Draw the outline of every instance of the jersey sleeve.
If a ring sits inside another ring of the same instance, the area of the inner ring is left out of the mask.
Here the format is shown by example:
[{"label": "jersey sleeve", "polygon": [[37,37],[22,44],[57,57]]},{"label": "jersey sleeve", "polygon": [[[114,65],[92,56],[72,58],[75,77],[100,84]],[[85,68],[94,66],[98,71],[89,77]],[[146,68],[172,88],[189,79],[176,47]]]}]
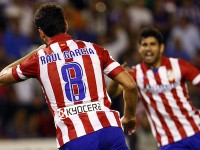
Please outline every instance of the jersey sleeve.
[{"label": "jersey sleeve", "polygon": [[103,48],[102,47],[95,44],[93,45],[95,49],[96,49],[100,59],[102,67],[104,74],[106,74],[108,77],[113,78],[117,76],[117,75],[123,71],[125,71],[123,67],[116,61],[112,58],[107,50]]},{"label": "jersey sleeve", "polygon": [[13,76],[17,81],[21,81],[25,80],[29,78],[37,78],[38,70],[38,56],[39,55],[35,54],[33,55],[18,65],[12,68],[12,72]]},{"label": "jersey sleeve", "polygon": [[187,80],[185,81],[190,81],[193,85],[197,85],[200,86],[200,70],[199,70],[191,64],[188,62],[182,59],[179,59],[179,64],[181,69],[181,73],[183,77],[183,79]]}]

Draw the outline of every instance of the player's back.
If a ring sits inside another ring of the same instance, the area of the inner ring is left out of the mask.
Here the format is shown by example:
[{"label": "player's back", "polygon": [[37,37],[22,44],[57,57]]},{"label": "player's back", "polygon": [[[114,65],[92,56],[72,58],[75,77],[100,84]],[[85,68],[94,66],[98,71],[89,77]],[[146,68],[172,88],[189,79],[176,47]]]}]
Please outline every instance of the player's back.
[{"label": "player's back", "polygon": [[[54,37],[49,43],[48,47],[39,51],[38,50],[39,66],[39,79],[47,101],[54,117],[57,130],[58,143],[59,145],[75,138],[95,131],[108,126],[121,126],[118,112],[109,110],[111,102],[106,90],[104,77],[104,73],[111,77],[115,76],[122,71],[121,70],[120,65],[111,58],[106,50],[99,46],[91,43],[72,39],[71,37],[65,34],[61,34],[61,35]],[[68,135],[61,135],[67,131]]]}]

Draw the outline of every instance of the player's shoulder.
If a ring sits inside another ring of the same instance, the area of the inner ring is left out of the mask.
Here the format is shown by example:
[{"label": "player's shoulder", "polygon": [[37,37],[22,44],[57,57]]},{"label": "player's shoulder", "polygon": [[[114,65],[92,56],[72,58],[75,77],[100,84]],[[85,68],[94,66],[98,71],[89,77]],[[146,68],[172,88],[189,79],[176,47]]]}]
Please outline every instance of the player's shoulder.
[{"label": "player's shoulder", "polygon": [[177,58],[169,57],[168,59],[173,63],[179,63],[180,65],[183,64],[187,64],[188,62],[188,61],[182,58]]}]

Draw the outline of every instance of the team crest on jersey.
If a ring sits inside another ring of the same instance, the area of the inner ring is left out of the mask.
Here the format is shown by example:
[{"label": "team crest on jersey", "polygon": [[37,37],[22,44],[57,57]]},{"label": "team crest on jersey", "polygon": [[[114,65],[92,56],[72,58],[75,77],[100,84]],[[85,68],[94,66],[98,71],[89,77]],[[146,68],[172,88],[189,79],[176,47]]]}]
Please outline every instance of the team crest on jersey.
[{"label": "team crest on jersey", "polygon": [[167,70],[167,77],[170,82],[174,81],[175,79],[175,74],[173,70],[171,69],[172,70]]}]

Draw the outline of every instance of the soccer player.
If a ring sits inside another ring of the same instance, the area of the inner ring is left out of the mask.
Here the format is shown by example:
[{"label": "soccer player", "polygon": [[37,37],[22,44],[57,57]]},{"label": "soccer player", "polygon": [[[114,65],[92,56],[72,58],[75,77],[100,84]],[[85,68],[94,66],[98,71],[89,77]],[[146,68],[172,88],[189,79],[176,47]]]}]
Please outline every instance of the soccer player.
[{"label": "soccer player", "polygon": [[[139,95],[144,105],[146,112],[153,134],[156,139],[161,150],[200,150],[200,111],[196,109],[192,104],[188,93],[186,81],[193,83],[195,85],[200,86],[200,71],[189,63],[182,59],[174,58],[168,58],[163,56],[164,46],[163,37],[161,33],[156,29],[152,27],[145,27],[141,32],[139,36],[138,45],[138,50],[142,59],[142,62],[131,68],[127,68],[127,70],[135,80],[139,90]],[[120,93],[120,87],[117,83],[113,82],[109,86],[108,92],[112,94],[114,89],[116,95]]]},{"label": "soccer player", "polygon": [[[74,39],[66,33],[67,29],[67,23],[64,18],[63,9],[58,5],[54,3],[46,3],[48,4],[43,4],[35,11],[34,22],[39,32],[41,38],[47,43],[47,47],[43,46],[34,51],[3,69],[0,78],[0,85],[6,85],[25,80],[29,78],[37,78],[41,84],[48,105],[54,118],[56,130],[57,143],[57,147],[61,150],[126,150],[128,149],[125,142],[124,132],[130,135],[134,132],[136,123],[135,113],[137,101],[137,88],[135,83],[131,76],[114,60],[110,56],[107,50],[97,45],[92,43]],[[104,74],[117,81],[123,87],[125,104],[124,115],[121,120],[124,130],[122,128],[118,112],[110,109],[111,101],[107,93],[104,77]]]}]

